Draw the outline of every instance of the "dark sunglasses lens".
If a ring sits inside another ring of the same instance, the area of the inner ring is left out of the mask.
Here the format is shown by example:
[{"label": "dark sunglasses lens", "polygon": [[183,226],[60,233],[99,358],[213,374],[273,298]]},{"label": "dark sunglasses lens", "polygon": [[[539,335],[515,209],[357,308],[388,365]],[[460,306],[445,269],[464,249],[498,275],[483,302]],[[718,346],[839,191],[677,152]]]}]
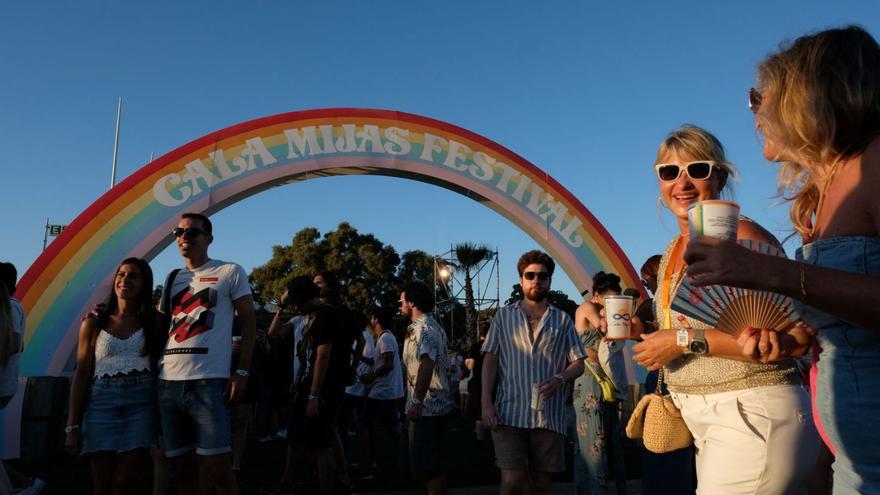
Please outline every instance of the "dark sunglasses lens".
[{"label": "dark sunglasses lens", "polygon": [[680,167],[677,165],[664,165],[658,168],[658,175],[660,179],[665,181],[669,181],[677,179],[680,173]]},{"label": "dark sunglasses lens", "polygon": [[185,229],[179,227],[172,230],[173,235],[176,237],[184,236],[189,238],[197,236],[205,231],[198,228],[193,228],[195,227]]},{"label": "dark sunglasses lens", "polygon": [[759,110],[762,102],[762,95],[754,88],[750,88],[748,93],[749,97],[749,107],[752,112],[756,114]]},{"label": "dark sunglasses lens", "polygon": [[524,272],[524,277],[529,281],[533,280],[537,277],[541,281],[545,281],[549,279],[549,274],[546,272]]},{"label": "dark sunglasses lens", "polygon": [[692,179],[699,180],[707,179],[711,172],[711,165],[707,162],[696,162],[688,165],[688,174]]}]

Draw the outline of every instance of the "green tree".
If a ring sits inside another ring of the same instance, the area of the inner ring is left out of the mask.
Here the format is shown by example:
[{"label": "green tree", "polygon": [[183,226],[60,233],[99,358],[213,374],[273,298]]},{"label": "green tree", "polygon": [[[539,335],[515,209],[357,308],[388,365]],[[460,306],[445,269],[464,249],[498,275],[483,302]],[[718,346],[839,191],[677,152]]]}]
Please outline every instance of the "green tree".
[{"label": "green tree", "polygon": [[471,271],[479,267],[481,263],[490,258],[493,253],[488,246],[466,242],[453,246],[453,251],[455,255],[457,263],[457,267],[464,270],[465,278],[464,284],[465,298],[466,332],[468,341],[475,340],[477,332],[477,319],[474,294]]},{"label": "green tree", "polygon": [[433,258],[422,251],[410,251],[399,256],[393,246],[385,244],[373,235],[361,233],[344,221],[336,229],[323,235],[315,228],[305,228],[296,233],[288,246],[273,246],[271,259],[265,264],[254,269],[250,277],[257,300],[261,303],[277,300],[290,280],[299,275],[310,275],[317,271],[330,270],[337,276],[342,287],[342,298],[352,309],[365,310],[375,303],[395,307],[402,284],[412,280],[420,280],[431,286],[433,282]]},{"label": "green tree", "polygon": [[[547,301],[554,306],[566,312],[574,319],[575,313],[579,305],[574,301],[569,298],[566,294],[561,291],[555,290],[550,290],[547,297]],[[517,283],[512,286],[512,291],[510,296],[505,303],[508,305],[514,302],[522,300],[524,296],[521,285]]]}]

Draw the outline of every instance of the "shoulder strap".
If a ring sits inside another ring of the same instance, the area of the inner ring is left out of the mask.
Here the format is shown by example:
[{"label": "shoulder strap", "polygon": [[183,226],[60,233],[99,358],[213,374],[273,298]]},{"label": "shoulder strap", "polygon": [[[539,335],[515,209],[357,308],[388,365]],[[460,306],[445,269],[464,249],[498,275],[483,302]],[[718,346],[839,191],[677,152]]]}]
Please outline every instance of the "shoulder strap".
[{"label": "shoulder strap", "polygon": [[593,367],[592,363],[587,359],[583,359],[585,366],[593,375],[598,383],[601,383],[603,380]]},{"label": "shoulder strap", "polygon": [[176,276],[181,270],[180,268],[176,268],[169,273],[165,281],[163,296],[161,303],[161,309],[166,316],[170,321],[171,315],[171,293]]}]

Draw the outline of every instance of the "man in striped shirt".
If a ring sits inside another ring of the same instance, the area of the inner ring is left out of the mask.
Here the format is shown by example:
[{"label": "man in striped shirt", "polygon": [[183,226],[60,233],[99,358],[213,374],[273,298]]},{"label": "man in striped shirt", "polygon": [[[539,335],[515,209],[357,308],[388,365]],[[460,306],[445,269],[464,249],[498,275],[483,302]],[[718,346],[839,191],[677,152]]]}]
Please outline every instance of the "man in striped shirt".
[{"label": "man in striped shirt", "polygon": [[434,295],[427,286],[419,282],[411,282],[405,286],[401,294],[400,305],[401,312],[411,320],[404,342],[403,359],[407,389],[406,415],[409,421],[408,430],[411,469],[414,478],[424,483],[429,495],[442,495],[447,492],[446,471],[448,464],[446,447],[448,418],[453,406],[447,374],[449,364],[447,340],[444,330],[429,313],[434,309]]},{"label": "man in striped shirt", "polygon": [[[494,317],[482,349],[484,356],[482,375],[482,412],[484,425],[492,429],[497,465],[501,471],[501,494],[527,493],[530,483],[533,493],[548,493],[552,482],[552,473],[564,471],[564,438],[565,412],[564,384],[583,374],[585,352],[577,336],[572,320],[566,313],[551,305],[546,301],[555,264],[550,256],[535,249],[524,254],[517,264],[524,299],[500,309]],[[492,399],[497,377],[497,396]]]}]

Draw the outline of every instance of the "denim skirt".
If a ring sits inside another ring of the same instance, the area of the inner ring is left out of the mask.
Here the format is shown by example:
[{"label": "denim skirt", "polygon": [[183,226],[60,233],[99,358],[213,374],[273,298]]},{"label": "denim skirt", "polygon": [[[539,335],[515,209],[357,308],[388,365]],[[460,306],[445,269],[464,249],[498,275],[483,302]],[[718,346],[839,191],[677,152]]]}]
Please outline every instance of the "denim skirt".
[{"label": "denim skirt", "polygon": [[144,374],[95,378],[91,386],[83,422],[83,453],[104,452],[120,453],[141,448],[148,448],[156,444],[157,428],[157,411],[155,385],[155,380],[150,373]]}]

